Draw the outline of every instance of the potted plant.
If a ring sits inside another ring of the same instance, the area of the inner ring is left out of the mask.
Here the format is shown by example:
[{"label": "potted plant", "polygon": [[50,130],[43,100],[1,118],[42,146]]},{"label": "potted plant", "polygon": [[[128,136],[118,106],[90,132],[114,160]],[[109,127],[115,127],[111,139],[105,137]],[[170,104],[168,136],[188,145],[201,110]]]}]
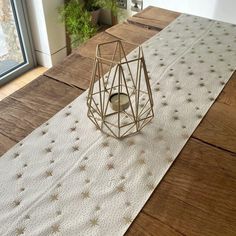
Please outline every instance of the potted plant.
[{"label": "potted plant", "polygon": [[83,0],[85,1],[79,0],[69,0],[58,9],[61,21],[65,23],[66,31],[70,38],[73,47],[77,46],[78,44],[82,43],[91,37],[96,33],[97,29],[97,23],[99,15],[99,12],[101,8],[105,9],[110,10],[113,16],[118,14],[118,8],[116,0]]},{"label": "potted plant", "polygon": [[84,7],[83,2],[82,4],[80,0],[71,0],[60,7],[59,7],[58,11],[60,16],[60,20],[65,23],[66,31],[69,36],[73,47],[85,41],[94,35],[96,31],[96,27],[92,24],[91,18],[92,18],[90,13],[84,9]]}]

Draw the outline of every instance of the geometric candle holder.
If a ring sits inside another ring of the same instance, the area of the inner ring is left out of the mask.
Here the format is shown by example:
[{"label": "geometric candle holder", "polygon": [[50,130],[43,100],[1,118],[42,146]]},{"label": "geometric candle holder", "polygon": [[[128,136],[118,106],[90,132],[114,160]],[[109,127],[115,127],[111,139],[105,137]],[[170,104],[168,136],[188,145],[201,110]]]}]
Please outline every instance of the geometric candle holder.
[{"label": "geometric candle holder", "polygon": [[87,99],[88,112],[87,114],[89,118],[95,125],[98,129],[107,134],[116,138],[122,138],[139,132],[145,125],[149,123],[154,116],[153,107],[153,100],[147,71],[143,53],[141,46],[135,50],[137,54],[131,58],[127,58],[121,41],[115,41],[99,44],[96,50],[96,54],[93,72]]}]

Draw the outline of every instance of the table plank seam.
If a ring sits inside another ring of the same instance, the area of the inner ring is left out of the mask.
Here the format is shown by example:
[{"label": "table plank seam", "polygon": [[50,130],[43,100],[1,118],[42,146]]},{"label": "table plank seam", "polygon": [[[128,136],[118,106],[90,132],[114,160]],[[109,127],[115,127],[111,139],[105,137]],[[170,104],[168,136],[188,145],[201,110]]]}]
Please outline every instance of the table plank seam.
[{"label": "table plank seam", "polygon": [[8,135],[5,134],[0,131],[0,134],[5,137],[13,141],[14,142],[18,143],[20,141],[13,139],[13,138],[8,136]]},{"label": "table plank seam", "polygon": [[231,151],[227,149],[214,144],[208,142],[196,137],[193,135],[192,134],[191,138],[203,143],[207,145],[211,146],[220,150],[223,151],[227,152],[235,156],[236,154],[236,152]]},{"label": "table plank seam", "polygon": [[182,232],[181,232],[177,229],[170,225],[158,218],[149,214],[150,213],[145,212],[145,210],[143,207],[142,213],[160,222],[165,225],[166,225],[171,229],[178,233],[179,234],[181,234],[183,236],[188,236],[186,235]]},{"label": "table plank seam", "polygon": [[63,84],[68,86],[72,88],[78,89],[84,91],[86,90],[75,85],[64,82],[53,77],[49,76],[45,74],[43,75],[49,79],[51,79],[55,81]]}]

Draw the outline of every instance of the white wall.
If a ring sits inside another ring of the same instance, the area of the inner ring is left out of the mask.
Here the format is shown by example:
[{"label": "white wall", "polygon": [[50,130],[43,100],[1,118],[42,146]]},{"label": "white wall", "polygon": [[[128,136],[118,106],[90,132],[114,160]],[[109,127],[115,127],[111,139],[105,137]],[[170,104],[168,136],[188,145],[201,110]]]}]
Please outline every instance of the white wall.
[{"label": "white wall", "polygon": [[61,0],[26,0],[28,10],[30,25],[35,49],[36,57],[38,64],[49,68],[55,64],[63,59],[66,55],[66,48],[65,29],[64,25],[59,22],[57,9],[59,5],[60,5],[65,1]]},{"label": "white wall", "polygon": [[187,13],[195,15],[213,19],[219,20],[236,24],[236,0],[143,0],[144,4],[144,8],[150,5],[159,7],[163,8],[180,12]]}]

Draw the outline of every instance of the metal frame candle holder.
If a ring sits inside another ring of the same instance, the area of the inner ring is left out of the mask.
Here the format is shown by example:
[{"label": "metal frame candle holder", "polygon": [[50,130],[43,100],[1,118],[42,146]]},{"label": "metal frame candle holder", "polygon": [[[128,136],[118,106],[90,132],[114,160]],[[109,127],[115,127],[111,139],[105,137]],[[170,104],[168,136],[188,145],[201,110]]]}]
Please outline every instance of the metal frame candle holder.
[{"label": "metal frame candle holder", "polygon": [[131,56],[126,56],[122,43],[119,40],[110,42],[102,43],[97,46],[93,72],[87,99],[88,112],[87,114],[89,118],[95,125],[98,129],[107,134],[116,138],[123,138],[129,135],[139,132],[144,126],[150,122],[154,115],[153,108],[153,100],[142,48],[138,47],[135,51],[135,55]]}]

